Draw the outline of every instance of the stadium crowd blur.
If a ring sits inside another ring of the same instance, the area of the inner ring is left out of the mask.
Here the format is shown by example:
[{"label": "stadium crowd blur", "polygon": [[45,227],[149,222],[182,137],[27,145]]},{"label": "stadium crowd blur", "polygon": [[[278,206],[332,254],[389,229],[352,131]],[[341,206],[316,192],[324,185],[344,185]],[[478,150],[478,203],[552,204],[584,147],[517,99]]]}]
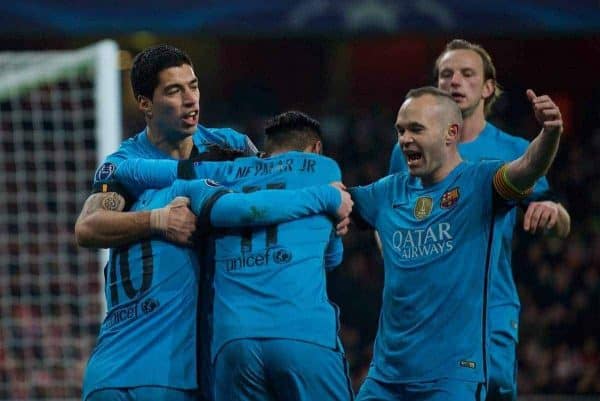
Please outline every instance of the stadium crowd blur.
[{"label": "stadium crowd blur", "polygon": [[[595,157],[600,154],[600,101],[598,97],[577,112],[577,122],[566,109],[567,129],[557,159],[548,176],[551,185],[572,216],[571,235],[565,240],[528,235],[518,229],[513,263],[522,303],[519,354],[519,389],[521,393],[600,394],[600,243],[600,172],[594,168]],[[98,294],[100,278],[94,252],[76,248],[70,225],[48,226],[44,219],[30,221],[30,230],[49,232],[44,243],[21,243],[13,235],[18,228],[9,226],[0,249],[9,257],[8,274],[0,274],[0,283],[20,305],[0,302],[0,314],[3,320],[0,334],[0,364],[0,400],[79,398],[81,375],[99,329],[100,304],[94,301],[81,302],[82,294]],[[345,239],[345,256],[343,264],[329,275],[329,295],[341,308],[341,334],[349,362],[354,388],[358,389],[368,369],[373,341],[377,327],[383,276],[382,263],[371,232],[361,232],[355,229]],[[390,153],[396,138],[393,126],[397,109],[376,104],[367,108],[348,107],[342,101],[329,100],[297,107],[321,121],[325,139],[325,154],[337,160],[342,169],[345,184],[349,186],[369,183],[387,174]],[[231,126],[249,135],[260,148],[264,119],[291,107],[261,93],[251,92],[237,98],[236,102],[204,102],[202,122],[208,126]],[[492,121],[506,131],[532,139],[539,130],[524,96],[525,88],[507,87],[506,94],[497,105]],[[69,215],[73,223],[87,193],[81,192],[78,203],[58,205],[42,200],[25,205],[32,214],[40,213],[41,206],[47,214],[57,213],[56,208]],[[143,124],[136,110],[125,107],[124,132],[127,137],[140,130]],[[94,142],[91,134],[80,143],[90,152],[87,165],[67,165],[66,169],[85,169],[90,181],[94,170]],[[63,159],[68,160],[70,138],[57,150],[50,142],[41,146],[48,152],[61,152]],[[15,146],[10,137],[0,138],[3,155],[14,153]],[[0,167],[10,173],[16,164],[7,156]],[[71,255],[71,259],[54,261],[58,246],[63,248],[61,254]],[[59,200],[63,186],[45,189]],[[15,181],[6,180],[8,192],[18,193]],[[27,148],[25,159],[35,159],[36,148]],[[44,290],[51,295],[41,303],[35,296]],[[23,174],[34,174],[35,163],[30,163]],[[396,104],[400,104],[404,93],[398,93]],[[26,277],[39,277],[40,281],[29,282]],[[66,182],[66,190],[75,185]]]}]

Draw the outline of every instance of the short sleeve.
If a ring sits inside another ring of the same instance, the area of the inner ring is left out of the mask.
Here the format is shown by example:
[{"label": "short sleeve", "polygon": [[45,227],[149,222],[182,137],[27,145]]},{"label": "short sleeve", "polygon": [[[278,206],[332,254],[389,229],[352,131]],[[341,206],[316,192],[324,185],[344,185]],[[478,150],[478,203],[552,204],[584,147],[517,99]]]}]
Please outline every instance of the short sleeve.
[{"label": "short sleeve", "polygon": [[104,160],[96,170],[93,178],[92,189],[92,193],[109,192],[116,192],[125,198],[128,206],[130,206],[133,199],[128,190],[120,183],[115,174],[119,165],[125,161],[126,157],[120,152],[116,152],[106,157]]},{"label": "short sleeve", "polygon": [[226,147],[232,148],[242,152],[246,155],[255,155],[258,151],[256,147],[250,139],[249,137],[231,128],[206,128],[199,126],[199,129],[202,135],[204,143],[200,144],[196,142],[196,145],[200,151],[204,151],[207,149],[201,149],[205,146],[211,143]]},{"label": "short sleeve", "polygon": [[394,176],[389,176],[366,186],[361,186],[350,188],[349,191],[354,202],[354,209],[353,214],[356,213],[367,223],[374,228],[375,224],[380,208],[377,206],[382,204],[387,195],[390,179]]},{"label": "short sleeve", "polygon": [[226,162],[194,162],[194,170],[196,178],[206,178],[211,179],[218,182],[224,182],[230,169],[233,168],[233,162],[228,161]]}]

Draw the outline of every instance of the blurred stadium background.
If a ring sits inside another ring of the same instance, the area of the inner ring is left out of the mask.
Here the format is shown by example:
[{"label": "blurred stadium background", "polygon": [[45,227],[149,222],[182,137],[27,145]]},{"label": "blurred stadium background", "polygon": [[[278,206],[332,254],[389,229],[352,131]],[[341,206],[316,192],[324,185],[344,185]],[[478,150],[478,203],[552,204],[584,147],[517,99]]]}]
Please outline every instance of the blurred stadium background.
[{"label": "blurred stadium background", "polygon": [[[519,233],[515,242],[514,266],[522,302],[519,356],[519,386],[522,400],[600,400],[600,177],[594,161],[600,154],[600,7],[598,1],[528,0],[466,1],[306,0],[267,2],[253,0],[188,2],[173,0],[167,2],[130,0],[121,4],[85,2],[28,0],[0,3],[0,143],[0,400],[78,400],[82,372],[95,340],[103,310],[100,259],[96,253],[76,247],[72,227],[87,193],[99,155],[114,149],[120,140],[143,129],[143,120],[137,112],[127,77],[131,56],[147,46],[166,42],[184,49],[192,56],[201,85],[203,125],[236,127],[261,145],[263,120],[288,108],[305,111],[322,121],[326,137],[325,152],[340,162],[347,185],[366,184],[386,174],[394,138],[394,116],[407,89],[432,83],[432,64],[446,42],[458,36],[482,44],[493,56],[505,92],[491,120],[506,131],[531,139],[538,131],[524,94],[527,87],[551,95],[561,107],[567,130],[549,179],[572,215],[572,234],[564,241]],[[366,373],[378,319],[382,282],[381,261],[371,235],[354,231],[347,238],[344,265],[330,275],[330,297],[342,307],[343,337],[356,389]],[[108,37],[120,50],[112,61],[110,49],[97,59],[95,43]],[[116,78],[116,90],[110,93],[110,77]]]}]

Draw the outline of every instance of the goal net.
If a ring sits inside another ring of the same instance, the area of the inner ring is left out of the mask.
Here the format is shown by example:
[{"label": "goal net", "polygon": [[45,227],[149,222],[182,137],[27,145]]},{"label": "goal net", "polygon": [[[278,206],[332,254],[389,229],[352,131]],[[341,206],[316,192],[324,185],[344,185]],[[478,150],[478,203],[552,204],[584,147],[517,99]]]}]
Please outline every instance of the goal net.
[{"label": "goal net", "polygon": [[77,51],[3,52],[0,57],[0,400],[75,400],[81,397],[81,380],[86,361],[94,344],[103,311],[101,265],[104,254],[78,248],[73,235],[73,227],[79,211],[90,190],[93,174],[100,158],[117,147],[121,137],[121,93],[117,45],[110,41],[105,41]]}]

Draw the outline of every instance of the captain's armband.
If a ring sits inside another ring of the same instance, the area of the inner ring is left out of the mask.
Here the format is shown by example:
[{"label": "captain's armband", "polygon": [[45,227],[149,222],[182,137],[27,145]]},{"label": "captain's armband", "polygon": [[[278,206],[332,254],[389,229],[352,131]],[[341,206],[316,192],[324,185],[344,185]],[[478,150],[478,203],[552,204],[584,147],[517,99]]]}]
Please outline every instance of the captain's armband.
[{"label": "captain's armband", "polygon": [[92,191],[92,195],[97,194],[104,195],[98,198],[102,199],[101,208],[107,210],[119,211],[128,210],[134,202],[134,198],[130,196],[127,190],[119,183],[115,180],[109,180],[104,182],[97,182],[93,184]]},{"label": "captain's armband", "polygon": [[520,190],[513,184],[510,181],[507,174],[507,164],[504,164],[496,173],[494,177],[493,184],[497,192],[503,199],[508,200],[522,200],[530,196],[533,190],[533,186],[524,190]]}]

